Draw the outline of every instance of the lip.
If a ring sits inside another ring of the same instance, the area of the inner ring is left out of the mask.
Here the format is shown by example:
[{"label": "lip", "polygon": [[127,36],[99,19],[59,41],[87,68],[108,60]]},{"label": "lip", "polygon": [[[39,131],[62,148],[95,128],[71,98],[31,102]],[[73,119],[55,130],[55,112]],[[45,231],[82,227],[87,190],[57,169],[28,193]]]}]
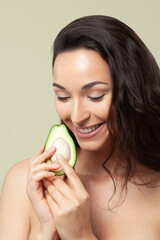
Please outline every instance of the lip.
[{"label": "lip", "polygon": [[[83,133],[79,132],[77,126],[76,129],[76,133],[79,138],[83,138],[84,139],[93,137],[100,132],[104,125],[104,123],[102,123],[97,129],[89,133]],[[80,128],[83,129],[89,128],[91,127],[86,127],[84,128]]]}]

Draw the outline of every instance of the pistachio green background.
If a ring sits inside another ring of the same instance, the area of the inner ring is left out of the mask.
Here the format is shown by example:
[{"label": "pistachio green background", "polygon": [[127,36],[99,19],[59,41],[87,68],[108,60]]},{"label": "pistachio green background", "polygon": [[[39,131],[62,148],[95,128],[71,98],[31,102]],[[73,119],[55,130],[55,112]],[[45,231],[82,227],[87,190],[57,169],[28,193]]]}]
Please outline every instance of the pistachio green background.
[{"label": "pistachio green background", "polygon": [[51,60],[52,60],[51,46],[57,34],[66,24],[75,19],[86,15],[99,14],[107,15],[115,17],[123,21],[136,31],[151,51],[160,66],[160,33],[159,29],[160,21],[160,0],[82,0],[78,1],[74,0],[61,0],[57,1],[51,0],[0,0],[0,123],[0,160],[1,164],[0,169],[0,189],[8,169],[16,163],[26,158],[30,158],[45,141],[51,126],[59,121],[55,108],[53,91],[51,86],[52,82]]}]

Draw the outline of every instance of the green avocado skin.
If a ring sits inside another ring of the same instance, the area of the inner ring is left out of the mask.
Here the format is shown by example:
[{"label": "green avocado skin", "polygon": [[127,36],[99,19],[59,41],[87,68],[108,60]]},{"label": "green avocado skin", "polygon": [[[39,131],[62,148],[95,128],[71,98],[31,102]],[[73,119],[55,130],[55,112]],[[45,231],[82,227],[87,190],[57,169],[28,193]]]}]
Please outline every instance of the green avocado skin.
[{"label": "green avocado skin", "polygon": [[[61,138],[65,140],[66,140],[70,147],[71,153],[71,158],[69,162],[70,166],[73,167],[75,166],[76,162],[76,147],[74,142],[71,136],[68,131],[66,126],[64,124],[58,125],[56,125],[56,124],[52,126],[50,130],[47,138],[45,144],[44,151],[45,151],[51,147],[53,143],[57,138]],[[62,170],[56,170],[52,172],[54,172],[56,176],[60,176],[65,174],[66,173]],[[51,162],[50,158],[49,160],[46,160],[46,162]]]}]

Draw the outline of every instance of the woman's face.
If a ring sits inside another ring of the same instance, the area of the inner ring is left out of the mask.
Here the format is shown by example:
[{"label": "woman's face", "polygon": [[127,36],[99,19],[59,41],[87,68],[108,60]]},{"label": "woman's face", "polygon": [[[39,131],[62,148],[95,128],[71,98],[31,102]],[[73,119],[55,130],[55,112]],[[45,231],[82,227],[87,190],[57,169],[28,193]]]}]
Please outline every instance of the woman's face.
[{"label": "woman's face", "polygon": [[111,104],[112,94],[112,90],[111,77],[108,65],[96,51],[84,49],[78,49],[61,53],[56,58],[53,69],[53,77],[54,81],[53,86],[56,97],[56,107],[58,115],[74,134],[78,142],[81,149],[92,151],[96,151],[104,147],[109,138],[107,124],[107,120]]}]

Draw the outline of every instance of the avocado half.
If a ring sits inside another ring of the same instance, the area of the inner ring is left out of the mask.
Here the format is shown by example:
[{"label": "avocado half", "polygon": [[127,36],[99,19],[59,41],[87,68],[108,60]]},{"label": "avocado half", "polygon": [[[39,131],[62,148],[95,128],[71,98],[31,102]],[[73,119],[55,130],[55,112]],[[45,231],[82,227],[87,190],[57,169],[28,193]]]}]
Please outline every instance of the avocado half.
[{"label": "avocado half", "polygon": [[[56,147],[56,151],[52,158],[48,159],[46,162],[51,163],[58,163],[56,159],[56,157],[57,153],[61,154],[67,160],[71,167],[75,167],[74,166],[76,162],[76,147],[74,142],[68,131],[66,126],[63,124],[59,125],[53,125],[51,128],[45,143],[45,146],[44,151],[45,151],[51,147],[54,146]],[[59,169],[52,171],[55,172],[55,175],[63,175],[64,173],[64,172],[61,166]]]}]

